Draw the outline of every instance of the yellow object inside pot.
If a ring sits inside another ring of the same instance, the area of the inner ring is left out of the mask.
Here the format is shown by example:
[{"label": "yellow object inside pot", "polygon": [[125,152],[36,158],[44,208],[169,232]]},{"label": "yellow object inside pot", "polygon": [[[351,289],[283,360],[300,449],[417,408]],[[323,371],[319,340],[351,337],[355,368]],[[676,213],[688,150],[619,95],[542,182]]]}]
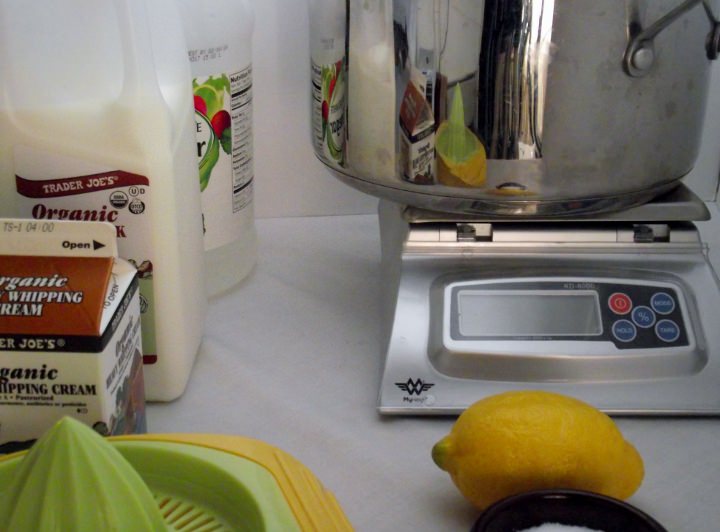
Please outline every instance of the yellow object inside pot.
[{"label": "yellow object inside pot", "polygon": [[456,85],[453,94],[453,98],[449,118],[440,125],[437,132],[436,149],[438,156],[438,182],[450,186],[480,187],[486,182],[487,164],[485,148],[474,133],[465,124],[464,107],[462,95],[459,85]]}]

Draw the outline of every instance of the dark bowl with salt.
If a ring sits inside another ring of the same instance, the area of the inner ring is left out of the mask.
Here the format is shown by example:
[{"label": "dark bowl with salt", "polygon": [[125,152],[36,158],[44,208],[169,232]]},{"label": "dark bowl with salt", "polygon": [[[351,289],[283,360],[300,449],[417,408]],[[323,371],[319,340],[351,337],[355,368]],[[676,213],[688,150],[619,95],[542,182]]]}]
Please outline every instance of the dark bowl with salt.
[{"label": "dark bowl with salt", "polygon": [[485,510],[473,527],[471,532],[648,532],[668,532],[665,528],[650,516],[631,505],[622,501],[595,493],[577,490],[539,490],[511,496],[497,502]]}]

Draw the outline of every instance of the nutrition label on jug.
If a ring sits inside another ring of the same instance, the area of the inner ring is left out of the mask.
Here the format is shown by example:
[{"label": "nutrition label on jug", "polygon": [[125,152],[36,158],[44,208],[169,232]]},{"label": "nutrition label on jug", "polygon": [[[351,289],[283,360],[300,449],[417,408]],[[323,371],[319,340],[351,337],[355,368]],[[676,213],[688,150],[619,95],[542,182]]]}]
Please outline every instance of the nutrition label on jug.
[{"label": "nutrition label on jug", "polygon": [[251,203],[254,173],[253,166],[252,105],[252,65],[243,70],[230,75],[231,93],[232,143],[232,162],[233,212],[238,212]]}]

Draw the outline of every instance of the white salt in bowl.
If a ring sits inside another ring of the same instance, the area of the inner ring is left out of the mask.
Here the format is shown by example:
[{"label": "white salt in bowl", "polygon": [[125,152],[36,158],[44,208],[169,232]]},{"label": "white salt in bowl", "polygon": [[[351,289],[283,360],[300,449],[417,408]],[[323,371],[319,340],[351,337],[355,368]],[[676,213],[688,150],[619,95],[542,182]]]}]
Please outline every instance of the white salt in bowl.
[{"label": "white salt in bowl", "polygon": [[606,532],[668,532],[665,528],[647,514],[629,504],[619,500],[594,493],[576,490],[538,490],[508,497],[492,505],[485,510],[473,527],[471,532],[583,532],[588,530]]}]

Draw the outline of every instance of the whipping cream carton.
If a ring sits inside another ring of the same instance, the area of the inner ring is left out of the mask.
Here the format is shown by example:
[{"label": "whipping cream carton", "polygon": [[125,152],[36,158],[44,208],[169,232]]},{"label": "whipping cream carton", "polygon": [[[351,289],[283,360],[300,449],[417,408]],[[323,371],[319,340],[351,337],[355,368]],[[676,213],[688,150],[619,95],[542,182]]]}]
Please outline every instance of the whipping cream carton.
[{"label": "whipping cream carton", "polygon": [[71,416],[91,426],[104,435],[145,432],[145,412],[138,281],[136,267],[117,257],[116,228],[109,223],[93,222],[47,221],[0,218],[0,452],[8,452],[37,438],[63,416]]},{"label": "whipping cream carton", "polygon": [[432,109],[426,98],[426,79],[424,74],[416,69],[411,69],[411,78],[405,89],[400,107],[399,124],[400,165],[405,180],[418,184],[432,184],[435,180],[435,123]]}]

